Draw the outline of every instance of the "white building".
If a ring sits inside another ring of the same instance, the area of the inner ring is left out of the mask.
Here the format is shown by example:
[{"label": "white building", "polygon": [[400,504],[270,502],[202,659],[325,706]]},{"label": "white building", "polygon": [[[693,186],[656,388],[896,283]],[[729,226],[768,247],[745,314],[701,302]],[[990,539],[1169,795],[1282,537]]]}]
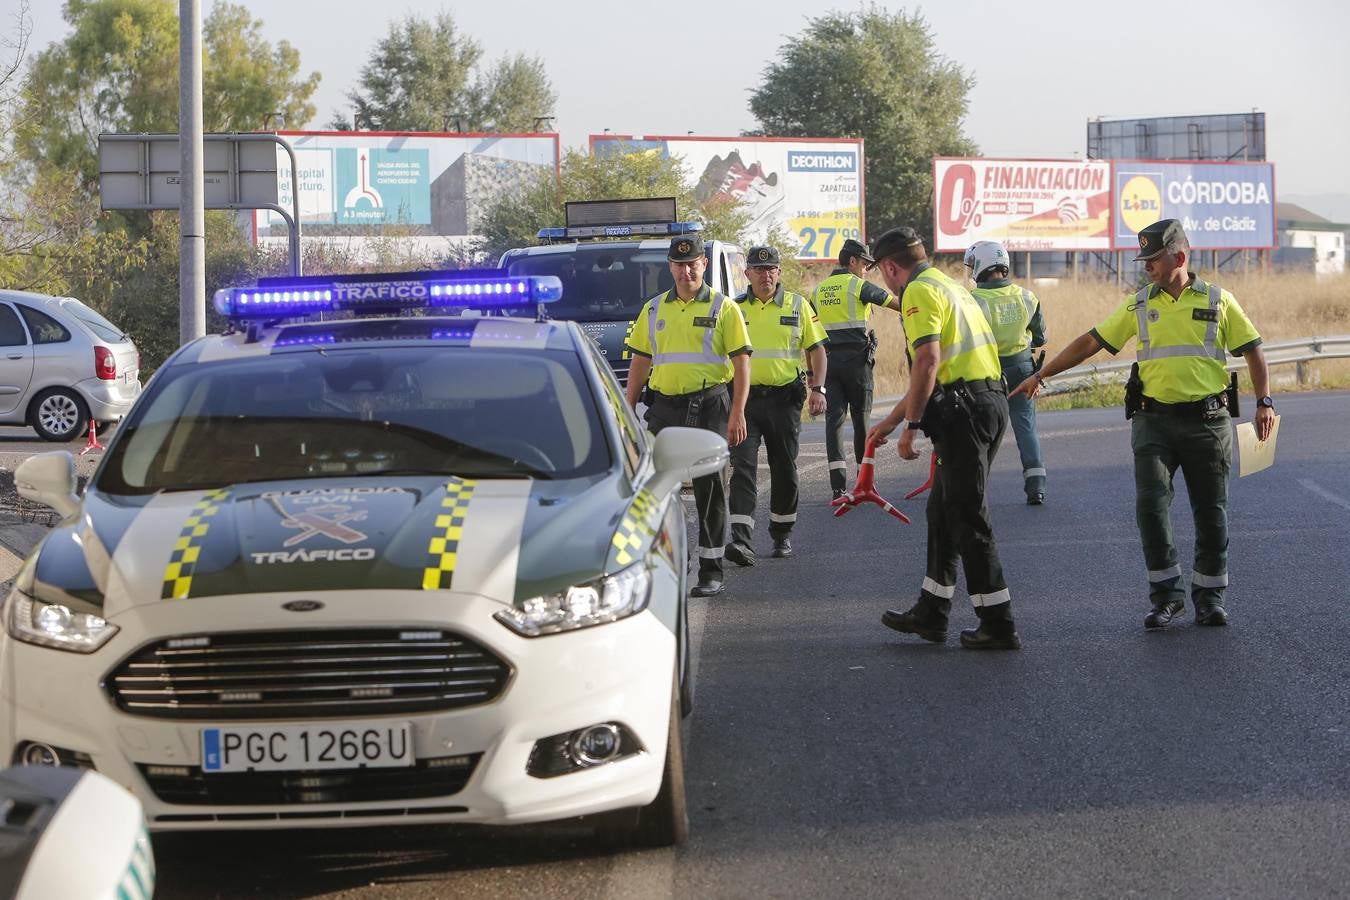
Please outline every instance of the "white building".
[{"label": "white building", "polygon": [[1314,272],[1318,275],[1340,275],[1345,273],[1347,225],[1334,223],[1297,205],[1281,202],[1276,204],[1278,247],[1275,251],[1273,260],[1276,267]]}]

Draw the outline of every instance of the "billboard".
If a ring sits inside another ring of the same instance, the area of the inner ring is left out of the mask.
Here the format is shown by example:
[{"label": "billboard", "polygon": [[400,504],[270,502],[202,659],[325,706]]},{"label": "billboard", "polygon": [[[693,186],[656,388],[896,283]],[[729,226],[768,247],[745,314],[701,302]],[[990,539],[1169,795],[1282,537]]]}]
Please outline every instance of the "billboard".
[{"label": "billboard", "polygon": [[1113,249],[1132,250],[1138,247],[1137,231],[1162,218],[1180,218],[1193,249],[1257,249],[1275,246],[1274,172],[1271,163],[1194,163],[1128,160],[1116,160],[1113,165],[1117,214],[1113,234]]},{"label": "billboard", "polygon": [[936,252],[962,252],[977,240],[999,240],[1010,251],[1075,250],[1107,250],[1111,245],[1111,163],[1095,161],[962,158],[935,158],[934,163],[934,248]]},{"label": "billboard", "polygon": [[835,259],[845,239],[865,240],[863,229],[864,180],[864,148],[862,139],[747,137],[688,137],[593,135],[589,138],[592,153],[599,156],[621,153],[652,152],[681,159],[695,183],[695,200],[700,203],[718,197],[741,203],[750,214],[749,231],[755,240],[762,240],[773,231],[785,228],[800,245],[799,260]]},{"label": "billboard", "polygon": [[[299,178],[293,178],[289,157],[278,147],[278,204],[291,210],[293,184],[298,183],[302,228],[318,234],[379,234],[381,229],[397,225],[404,234],[460,236],[474,233],[487,206],[503,191],[545,171],[558,171],[559,147],[557,134],[479,134],[467,135],[372,132],[280,132],[294,149]],[[285,233],[284,219],[273,211],[257,211],[255,221],[259,236]]]},{"label": "billboard", "polygon": [[1244,113],[1141,118],[1114,120],[1093,119],[1087,122],[1086,156],[1091,159],[1154,159],[1196,161],[1264,161],[1266,157],[1266,132],[1265,113],[1254,111]]}]

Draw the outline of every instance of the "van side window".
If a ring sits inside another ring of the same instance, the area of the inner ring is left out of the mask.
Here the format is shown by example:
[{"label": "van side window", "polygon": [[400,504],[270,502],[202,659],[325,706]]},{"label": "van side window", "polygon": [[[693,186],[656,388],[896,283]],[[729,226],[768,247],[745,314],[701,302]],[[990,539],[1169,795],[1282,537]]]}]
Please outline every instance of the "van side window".
[{"label": "van side window", "polygon": [[0,346],[25,346],[28,342],[24,329],[13,309],[7,304],[0,304]]},{"label": "van side window", "polygon": [[50,316],[33,308],[21,304],[17,304],[19,310],[27,324],[35,344],[60,343],[71,340],[71,334],[64,326]]}]

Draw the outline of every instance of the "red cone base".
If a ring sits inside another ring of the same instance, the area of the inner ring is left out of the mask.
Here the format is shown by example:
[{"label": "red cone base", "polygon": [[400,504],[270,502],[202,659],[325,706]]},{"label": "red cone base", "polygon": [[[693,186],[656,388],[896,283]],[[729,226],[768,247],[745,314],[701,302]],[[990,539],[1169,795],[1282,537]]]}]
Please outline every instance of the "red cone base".
[{"label": "red cone base", "polygon": [[916,497],[932,487],[938,463],[938,458],[935,452],[931,457],[930,471],[927,481],[923,484],[906,494],[904,499],[908,500]]},{"label": "red cone base", "polygon": [[907,524],[912,521],[877,493],[874,488],[874,460],[875,442],[869,441],[865,448],[865,455],[860,465],[857,482],[851,491],[833,500],[831,504],[835,508],[834,517],[842,516],[858,505],[865,503],[872,503],[878,505],[886,512]]},{"label": "red cone base", "polygon": [[89,421],[88,435],[85,447],[80,451],[79,455],[82,456],[94,450],[103,451],[105,448],[98,439],[96,431],[96,420],[91,418]]}]

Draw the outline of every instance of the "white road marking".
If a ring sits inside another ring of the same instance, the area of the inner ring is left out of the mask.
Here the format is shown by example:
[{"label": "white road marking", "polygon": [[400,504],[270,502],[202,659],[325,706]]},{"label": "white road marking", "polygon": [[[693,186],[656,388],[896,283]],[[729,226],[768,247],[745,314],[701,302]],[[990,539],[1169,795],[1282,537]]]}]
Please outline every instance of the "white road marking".
[{"label": "white road marking", "polygon": [[1326,490],[1316,483],[1308,479],[1299,479],[1298,483],[1306,489],[1328,501],[1345,509],[1350,510],[1350,501]]}]

